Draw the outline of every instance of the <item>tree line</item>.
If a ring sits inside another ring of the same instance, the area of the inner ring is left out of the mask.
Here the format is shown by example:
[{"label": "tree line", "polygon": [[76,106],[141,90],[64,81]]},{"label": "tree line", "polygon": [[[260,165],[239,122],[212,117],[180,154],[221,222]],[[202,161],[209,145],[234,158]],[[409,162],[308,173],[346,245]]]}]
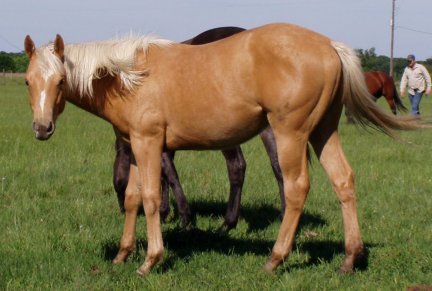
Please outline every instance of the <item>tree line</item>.
[{"label": "tree line", "polygon": [[[383,71],[389,74],[390,68],[390,58],[386,56],[380,55],[378,56],[375,51],[375,48],[371,48],[369,49],[358,49],[356,50],[361,60],[362,66],[364,71]],[[28,64],[28,58],[24,52],[18,53],[8,53],[2,51],[0,54],[0,73],[3,72],[24,73],[26,71]],[[406,58],[394,58],[394,67],[395,79],[399,79],[402,74],[404,69],[406,66]],[[425,61],[418,61],[425,65],[430,72],[432,72],[432,58],[429,58]]]},{"label": "tree line", "polygon": [[[371,48],[366,50],[360,49],[356,49],[356,51],[361,60],[362,65],[364,72],[371,71],[383,71],[389,74],[390,70],[390,58],[386,56],[380,55],[378,57],[375,51],[375,48]],[[400,79],[407,64],[406,58],[393,58],[394,68],[394,76],[396,80]],[[416,61],[422,64],[428,69],[428,71],[432,73],[432,58],[429,58],[424,61]]]},{"label": "tree line", "polygon": [[26,71],[28,64],[28,59],[27,55],[23,52],[19,53],[8,53],[1,51],[0,54],[0,73],[4,72],[23,73]]}]

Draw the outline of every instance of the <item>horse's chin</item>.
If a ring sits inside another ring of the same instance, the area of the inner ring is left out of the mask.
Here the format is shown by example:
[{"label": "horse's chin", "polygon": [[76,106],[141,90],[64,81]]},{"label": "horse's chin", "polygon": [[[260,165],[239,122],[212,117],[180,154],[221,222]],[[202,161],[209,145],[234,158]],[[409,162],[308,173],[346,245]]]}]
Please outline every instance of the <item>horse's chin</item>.
[{"label": "horse's chin", "polygon": [[54,134],[54,130],[47,131],[45,130],[41,130],[37,131],[34,131],[35,137],[37,140],[44,141],[48,140]]},{"label": "horse's chin", "polygon": [[35,137],[37,140],[44,141],[48,140],[52,135],[53,134],[43,134],[35,133]]}]

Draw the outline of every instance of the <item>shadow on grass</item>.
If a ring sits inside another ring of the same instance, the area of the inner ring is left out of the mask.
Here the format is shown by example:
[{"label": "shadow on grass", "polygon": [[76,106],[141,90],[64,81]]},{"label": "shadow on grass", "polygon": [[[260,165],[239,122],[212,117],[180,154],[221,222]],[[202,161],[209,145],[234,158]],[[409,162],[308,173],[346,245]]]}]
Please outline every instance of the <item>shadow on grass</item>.
[{"label": "shadow on grass", "polygon": [[[227,235],[220,235],[216,230],[202,230],[192,226],[191,228],[185,229],[178,227],[163,232],[164,244],[169,251],[169,255],[165,259],[162,265],[162,270],[170,270],[177,260],[187,261],[196,254],[207,252],[215,252],[228,255],[232,254],[237,255],[254,254],[258,256],[266,256],[270,255],[275,239],[268,240],[264,239],[242,238],[234,238]],[[324,263],[330,262],[337,256],[342,256],[344,253],[344,245],[343,241],[318,240],[320,238],[314,238],[295,246],[292,248],[308,254],[309,258],[306,262],[297,264],[288,264],[281,270],[300,268],[317,265]],[[249,225],[249,231],[264,230],[276,221],[280,221],[279,214],[279,209],[264,205],[259,207],[242,207],[241,216],[246,220]],[[193,216],[196,220],[197,215],[205,216],[224,215],[226,203],[220,202],[196,202],[191,205],[191,209],[194,209]],[[317,227],[321,227],[327,224],[325,220],[319,215],[312,214],[305,212],[302,216],[299,225],[298,230],[304,227],[312,228]],[[118,242],[110,241],[103,246],[103,257],[107,260],[112,260],[115,256],[118,250]],[[361,270],[367,269],[368,249],[376,246],[372,244],[365,244],[365,256],[357,263],[357,268]],[[147,241],[140,239],[137,243],[138,249],[146,249],[147,245]],[[136,251],[132,256],[131,260],[141,262],[143,259]]]},{"label": "shadow on grass", "polygon": [[[262,205],[258,207],[251,207],[241,206],[240,218],[243,218],[248,224],[248,231],[252,232],[266,229],[270,225],[276,221],[280,221],[280,209],[267,205]],[[224,216],[225,214],[227,204],[223,202],[216,202],[200,201],[190,203],[190,207],[192,212],[192,225],[196,226],[196,219],[197,215],[204,216]],[[320,215],[312,215],[306,212],[302,214],[299,229],[303,226],[307,225],[312,227],[323,226],[327,223],[325,221]],[[175,218],[178,218],[178,213],[175,211]]]},{"label": "shadow on grass", "polygon": [[[343,241],[317,240],[312,240],[300,244],[298,248],[300,252],[304,252],[308,254],[309,258],[307,262],[296,264],[287,264],[287,267],[280,268],[283,273],[292,269],[301,269],[306,267],[317,266],[324,263],[329,263],[334,260],[335,257],[345,255],[344,243]],[[355,263],[355,270],[363,271],[367,270],[368,266],[369,250],[379,245],[372,243],[365,243],[363,253]]]},{"label": "shadow on grass", "polygon": [[[164,233],[164,242],[169,254],[164,260],[161,267],[163,271],[167,271],[173,268],[173,267],[178,260],[187,262],[197,254],[210,252],[214,252],[226,255],[240,255],[253,254],[259,256],[269,256],[275,240],[251,239],[242,239],[232,238],[228,236],[221,236],[211,231],[206,231],[197,229],[185,230],[174,229]],[[309,256],[308,260],[302,263],[289,263],[280,267],[278,272],[288,272],[293,269],[300,269],[332,262],[336,257],[344,255],[344,243],[341,241],[319,240],[314,240],[295,245],[293,249],[297,249],[303,253],[307,253]],[[355,269],[362,271],[367,270],[369,249],[378,245],[366,242],[364,254],[356,264]],[[116,255],[118,248],[117,243],[109,242],[103,246],[105,260],[112,260]],[[132,261],[141,263],[145,259],[140,255],[136,253],[132,257]],[[138,249],[146,249],[147,241],[143,240],[137,242]]]},{"label": "shadow on grass", "polygon": [[[265,229],[275,221],[281,221],[280,213],[280,209],[267,205],[262,205],[258,207],[248,207],[242,206],[240,212],[240,218],[243,218],[249,225],[248,231],[251,232],[257,231]],[[191,211],[191,222],[192,226],[196,226],[196,220],[198,215],[203,216],[219,216],[224,217],[226,211],[227,203],[224,202],[194,201],[189,203]],[[308,225],[313,227],[326,225],[325,221],[322,217],[315,215],[311,215],[306,212],[302,214],[301,220],[299,226],[299,230],[304,225]],[[179,216],[177,207],[170,207],[171,211],[174,211],[174,217],[169,219],[167,223],[179,220]],[[145,215],[142,206],[139,210],[139,215]]]}]

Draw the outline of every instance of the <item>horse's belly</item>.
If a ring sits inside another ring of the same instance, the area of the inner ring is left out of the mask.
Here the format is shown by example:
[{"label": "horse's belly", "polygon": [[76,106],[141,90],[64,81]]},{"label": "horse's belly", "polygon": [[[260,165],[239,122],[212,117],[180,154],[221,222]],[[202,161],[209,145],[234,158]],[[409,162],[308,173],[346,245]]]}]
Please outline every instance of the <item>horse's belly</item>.
[{"label": "horse's belly", "polygon": [[218,122],[210,120],[206,121],[198,122],[188,126],[176,125],[168,126],[166,132],[166,146],[168,150],[189,149],[220,149],[227,148],[238,145],[250,139],[261,132],[268,124],[265,116],[261,115],[255,117],[242,120],[242,122],[230,122],[227,120]]}]

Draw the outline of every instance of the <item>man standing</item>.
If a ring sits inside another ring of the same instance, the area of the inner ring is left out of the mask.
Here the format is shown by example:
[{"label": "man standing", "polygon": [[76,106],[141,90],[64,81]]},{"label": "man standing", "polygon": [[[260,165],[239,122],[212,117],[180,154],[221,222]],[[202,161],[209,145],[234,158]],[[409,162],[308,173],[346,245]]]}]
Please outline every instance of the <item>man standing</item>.
[{"label": "man standing", "polygon": [[431,91],[431,78],[426,68],[422,65],[416,63],[414,55],[410,54],[407,58],[408,64],[404,71],[401,81],[400,86],[400,92],[401,96],[404,96],[406,87],[408,86],[408,93],[411,105],[411,115],[420,115],[419,107],[421,99],[424,93],[427,97]]}]

